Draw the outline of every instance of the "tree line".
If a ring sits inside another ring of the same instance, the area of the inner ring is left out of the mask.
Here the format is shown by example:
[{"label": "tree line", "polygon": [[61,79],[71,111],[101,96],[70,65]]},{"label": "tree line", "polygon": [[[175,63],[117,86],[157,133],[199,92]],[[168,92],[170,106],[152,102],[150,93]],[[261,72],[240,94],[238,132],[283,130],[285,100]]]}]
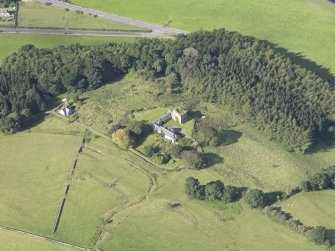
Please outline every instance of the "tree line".
[{"label": "tree line", "polygon": [[335,95],[330,82],[295,64],[286,56],[277,52],[268,44],[251,37],[247,37],[220,29],[212,32],[202,31],[179,37],[174,40],[140,39],[133,43],[113,43],[95,46],[72,45],[68,47],[61,46],[54,49],[38,49],[28,44],[4,60],[0,69],[0,131],[13,132],[29,124],[34,115],[44,110],[48,99],[67,91],[79,92],[97,88],[132,70],[147,78],[166,77],[182,85],[184,92],[190,92],[206,101],[228,106],[233,110],[251,121],[273,139],[281,142],[289,149],[304,152],[315,142],[326,138],[334,142],[335,134]]}]

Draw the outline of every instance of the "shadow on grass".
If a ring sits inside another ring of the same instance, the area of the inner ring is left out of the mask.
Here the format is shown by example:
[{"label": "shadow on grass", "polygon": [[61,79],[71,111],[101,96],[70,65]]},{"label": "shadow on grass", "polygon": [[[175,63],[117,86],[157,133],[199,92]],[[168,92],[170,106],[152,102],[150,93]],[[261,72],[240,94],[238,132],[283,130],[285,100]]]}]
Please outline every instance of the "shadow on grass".
[{"label": "shadow on grass", "polygon": [[241,137],[242,137],[243,133],[238,131],[232,130],[223,130],[218,133],[219,140],[219,145],[226,146],[237,143]]},{"label": "shadow on grass", "polygon": [[321,77],[327,80],[330,84],[330,85],[335,86],[335,77],[332,73],[330,69],[322,66],[313,61],[308,59],[303,55],[302,56],[302,52],[298,53],[291,52],[286,49],[278,47],[278,45],[265,40],[261,41],[265,43],[275,50],[275,51],[284,55],[292,60],[292,62],[302,67],[315,73]]},{"label": "shadow on grass", "polygon": [[206,164],[206,168],[208,168],[215,165],[220,163],[224,163],[224,159],[219,155],[215,153],[206,153],[205,152],[204,157]]},{"label": "shadow on grass", "polygon": [[330,241],[330,245],[333,246],[335,245],[335,229],[327,229],[326,232],[326,239]]}]

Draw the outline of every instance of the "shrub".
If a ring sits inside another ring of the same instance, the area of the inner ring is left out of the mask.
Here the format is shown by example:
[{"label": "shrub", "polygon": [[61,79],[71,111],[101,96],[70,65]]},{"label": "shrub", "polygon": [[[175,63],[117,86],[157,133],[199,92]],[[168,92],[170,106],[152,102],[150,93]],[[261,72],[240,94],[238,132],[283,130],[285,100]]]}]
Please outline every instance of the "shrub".
[{"label": "shrub", "polygon": [[199,181],[196,179],[192,177],[188,177],[186,180],[185,185],[185,193],[191,197],[192,198],[197,198],[197,193],[199,189],[200,185]]},{"label": "shrub", "polygon": [[208,183],[207,184],[205,187],[205,196],[206,200],[214,201],[215,200],[221,200],[223,196],[224,186],[223,182],[222,182],[219,180],[215,181],[212,181]]},{"label": "shrub", "polygon": [[300,186],[301,190],[307,192],[311,191],[312,189],[311,183],[308,181],[302,181]]},{"label": "shrub", "polygon": [[146,156],[151,157],[155,154],[159,152],[160,148],[159,150],[159,147],[153,145],[149,145],[145,147],[144,150]]},{"label": "shrub", "polygon": [[254,189],[247,192],[244,199],[251,208],[261,208],[265,206],[265,203],[264,194],[261,190],[257,189]]},{"label": "shrub", "polygon": [[320,190],[322,190],[327,189],[332,187],[332,182],[330,178],[327,174],[323,173],[318,173],[313,176],[310,181],[311,185],[313,191]]},{"label": "shrub", "polygon": [[171,155],[173,157],[178,158],[180,157],[183,150],[183,149],[180,145],[172,144],[168,147],[167,152],[167,153]]},{"label": "shrub", "polygon": [[135,141],[128,132],[124,129],[120,129],[118,130],[112,134],[112,138],[113,142],[117,144],[120,148],[125,149],[129,148],[130,147],[134,147],[135,145]]},{"label": "shrub", "polygon": [[170,159],[171,158],[167,155],[163,153],[157,153],[153,155],[152,158],[153,161],[159,164],[166,164]]},{"label": "shrub", "polygon": [[196,151],[184,151],[181,156],[185,163],[190,167],[198,170],[203,168],[205,167],[205,163],[203,154],[200,153]]},{"label": "shrub", "polygon": [[316,244],[321,245],[325,243],[326,239],[326,228],[322,226],[318,226],[316,227],[311,229],[307,231],[307,235],[310,240]]},{"label": "shrub", "polygon": [[239,199],[239,194],[240,194],[237,187],[231,186],[226,186],[223,192],[222,199],[223,201],[227,203],[230,202],[237,201],[235,200]]}]

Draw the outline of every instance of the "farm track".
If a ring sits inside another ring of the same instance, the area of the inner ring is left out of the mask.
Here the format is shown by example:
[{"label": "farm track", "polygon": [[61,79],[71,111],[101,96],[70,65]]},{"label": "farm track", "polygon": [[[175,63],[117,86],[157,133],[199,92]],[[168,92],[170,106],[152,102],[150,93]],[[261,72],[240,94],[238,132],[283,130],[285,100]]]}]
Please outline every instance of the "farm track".
[{"label": "farm track", "polygon": [[[107,238],[109,238],[111,233],[109,229],[105,229],[110,227],[113,229],[119,226],[131,216],[134,210],[144,205],[149,202],[150,198],[150,194],[154,192],[158,188],[158,184],[156,176],[152,173],[139,165],[134,165],[131,161],[127,160],[121,160],[126,163],[133,168],[134,168],[144,174],[148,178],[149,182],[148,188],[146,194],[139,197],[127,204],[112,212],[111,216],[104,225],[100,227],[96,241],[93,246],[99,247]],[[122,217],[116,221],[115,218],[119,218],[117,217]],[[120,216],[122,214],[126,215]]]}]

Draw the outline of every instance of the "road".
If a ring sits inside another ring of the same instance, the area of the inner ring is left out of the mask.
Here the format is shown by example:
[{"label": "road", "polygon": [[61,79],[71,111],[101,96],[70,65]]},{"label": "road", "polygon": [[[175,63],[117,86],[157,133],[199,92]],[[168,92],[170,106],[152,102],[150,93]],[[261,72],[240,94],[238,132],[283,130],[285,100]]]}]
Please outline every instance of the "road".
[{"label": "road", "polygon": [[99,31],[81,30],[77,30],[55,29],[48,29],[40,28],[42,29],[24,28],[0,28],[0,33],[12,33],[31,34],[35,34],[58,35],[75,35],[82,36],[80,35],[95,36],[107,36],[130,37],[160,37],[164,34],[163,33],[151,32],[137,32],[115,31]]},{"label": "road", "polygon": [[161,26],[153,24],[135,20],[129,18],[123,17],[113,14],[111,14],[96,10],[87,8],[72,4],[56,0],[35,0],[37,1],[45,4],[46,3],[52,3],[52,5],[62,8],[66,8],[72,11],[81,11],[86,14],[96,15],[98,17],[110,20],[140,27],[145,28],[151,30],[153,34],[157,34],[156,36],[167,33],[172,35],[187,34],[188,32],[181,30]]}]

